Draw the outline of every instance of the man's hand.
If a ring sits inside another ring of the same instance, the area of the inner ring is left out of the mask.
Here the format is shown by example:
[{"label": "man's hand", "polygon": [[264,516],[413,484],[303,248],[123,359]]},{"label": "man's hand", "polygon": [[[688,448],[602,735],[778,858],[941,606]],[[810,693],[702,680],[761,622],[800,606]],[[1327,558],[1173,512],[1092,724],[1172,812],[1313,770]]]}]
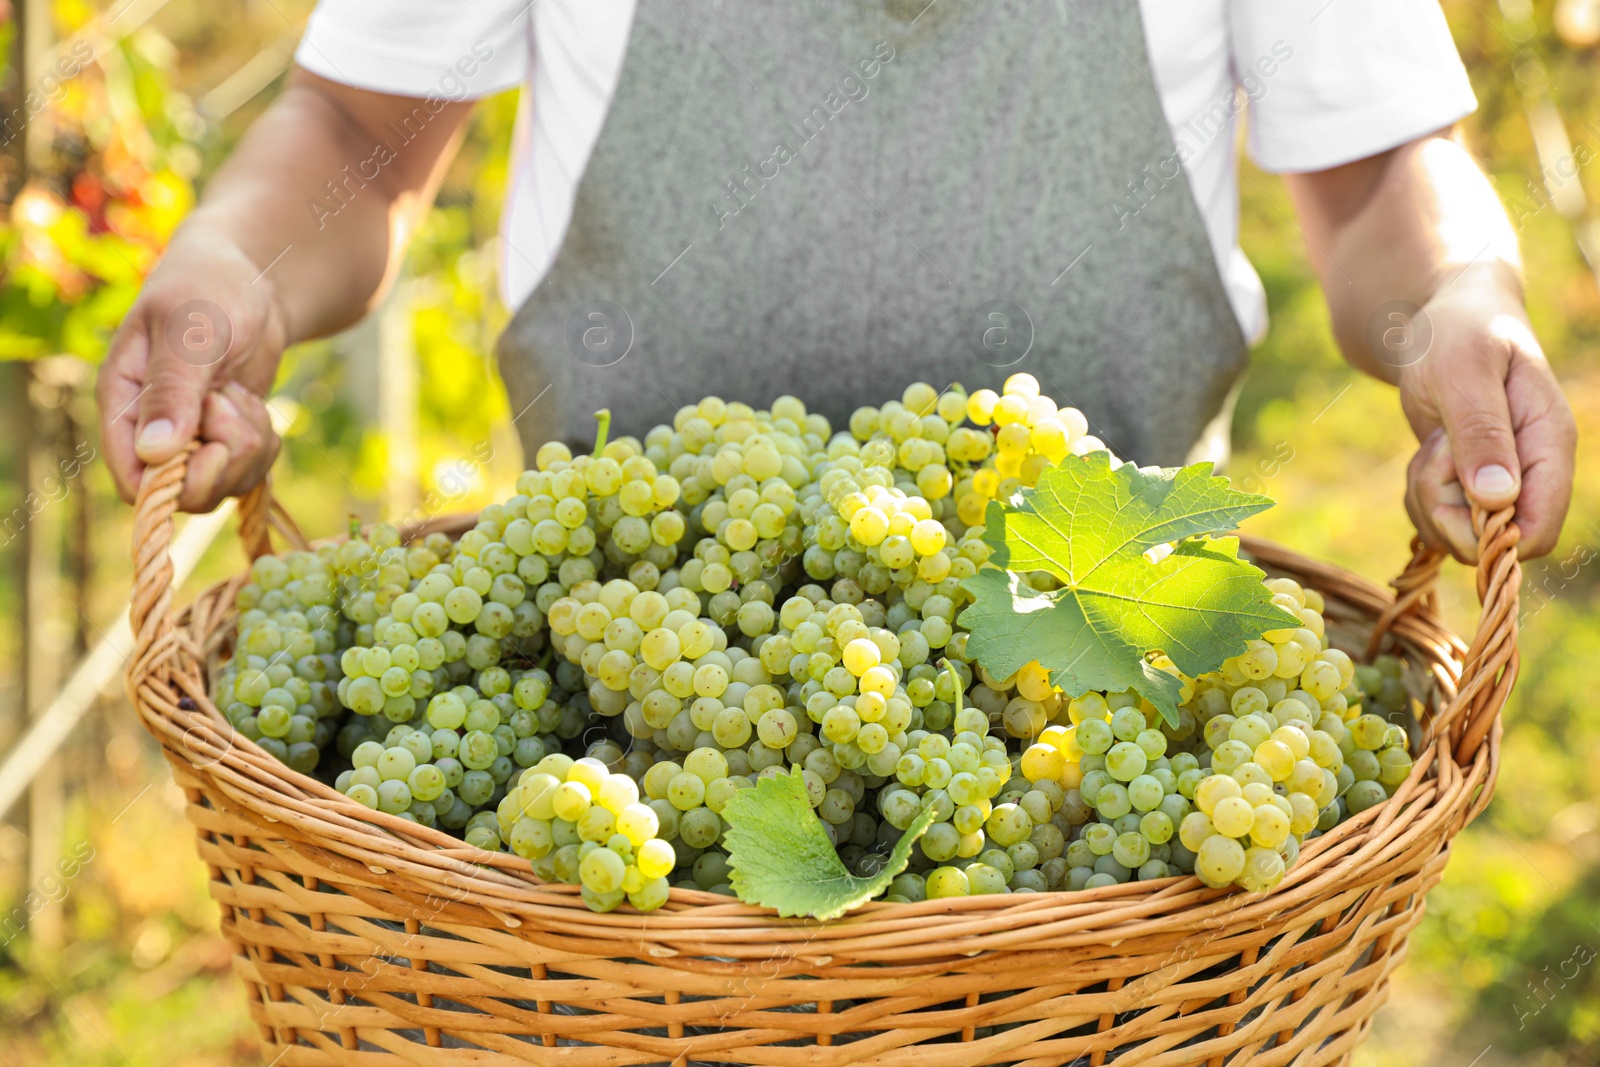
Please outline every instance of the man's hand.
[{"label": "man's hand", "polygon": [[1408,469],[1407,509],[1426,544],[1473,563],[1479,554],[1468,501],[1493,510],[1515,503],[1522,556],[1541,556],[1554,548],[1568,508],[1573,477],[1576,431],[1573,416],[1530,328],[1519,296],[1493,277],[1468,274],[1442,289],[1423,309],[1416,325],[1429,334],[1427,351],[1399,370],[1402,407],[1421,444]]},{"label": "man's hand", "polygon": [[113,341],[98,387],[105,451],[120,493],[131,501],[147,465],[163,462],[198,439],[178,505],[185,511],[209,511],[225,496],[244,492],[265,477],[279,447],[264,403],[285,346],[347,328],[373,307],[398,269],[405,241],[427,210],[472,106],[470,102],[392,95],[341,85],[297,69],[284,92],[246,134],[229,160],[208,183],[200,206],[181,228]]},{"label": "man's hand", "polygon": [[1451,131],[1440,131],[1382,153],[1323,171],[1285,176],[1300,213],[1342,350],[1355,366],[1400,386],[1403,410],[1422,444],[1408,471],[1407,509],[1426,543],[1470,563],[1478,558],[1468,501],[1493,509],[1516,503],[1522,557],[1547,554],[1556,544],[1570,499],[1576,436],[1573,417],[1530,328],[1524,307],[1516,236],[1492,187]]},{"label": "man's hand", "polygon": [[194,440],[201,443],[190,459],[178,507],[189,512],[211,511],[225,496],[241,493],[265,477],[279,448],[264,404],[288,336],[270,284],[252,260],[225,242],[186,240],[181,232],[151,277],[112,342],[97,383],[105,454],[119,493],[131,503],[146,467],[167,461]]}]

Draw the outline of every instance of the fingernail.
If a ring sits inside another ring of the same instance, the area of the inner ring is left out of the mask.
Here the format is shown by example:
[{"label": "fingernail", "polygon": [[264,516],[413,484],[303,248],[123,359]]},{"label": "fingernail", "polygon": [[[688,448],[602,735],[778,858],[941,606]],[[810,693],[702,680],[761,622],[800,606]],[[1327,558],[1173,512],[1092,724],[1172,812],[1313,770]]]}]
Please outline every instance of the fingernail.
[{"label": "fingernail", "polygon": [[223,408],[224,412],[231,416],[236,416],[240,413],[236,404],[226,391],[219,391],[214,394],[216,403]]},{"label": "fingernail", "polygon": [[140,448],[157,447],[166,443],[173,433],[174,426],[170,420],[162,418],[151,421],[141,430],[137,443]]},{"label": "fingernail", "polygon": [[1513,476],[1505,467],[1497,464],[1490,464],[1479,469],[1474,478],[1474,486],[1478,492],[1488,494],[1502,494],[1511,490],[1515,483]]}]

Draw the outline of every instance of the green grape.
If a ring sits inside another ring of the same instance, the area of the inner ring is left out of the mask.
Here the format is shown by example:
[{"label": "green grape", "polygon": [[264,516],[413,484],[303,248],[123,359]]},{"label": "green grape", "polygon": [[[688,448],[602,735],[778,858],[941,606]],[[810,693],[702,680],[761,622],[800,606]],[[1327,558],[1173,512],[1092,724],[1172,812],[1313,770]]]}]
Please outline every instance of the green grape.
[{"label": "green grape", "polygon": [[1264,892],[1276,887],[1283,878],[1285,871],[1284,859],[1273,849],[1262,847],[1253,847],[1245,851],[1243,869],[1237,877],[1241,887],[1251,892]]},{"label": "green grape", "polygon": [[1151,811],[1140,818],[1139,831],[1150,844],[1164,844],[1172,838],[1174,831],[1173,821],[1168,814],[1162,811]]},{"label": "green grape", "polygon": [[1368,751],[1374,751],[1384,746],[1387,735],[1389,724],[1377,715],[1365,714],[1358,717],[1350,726],[1350,734],[1358,748]]},{"label": "green grape", "polygon": [[666,876],[644,879],[640,887],[627,893],[629,903],[639,911],[647,912],[659,909],[668,899],[671,886]]},{"label": "green grape", "polygon": [[1113,781],[1106,784],[1096,794],[1094,806],[1102,817],[1112,819],[1119,818],[1133,810],[1128,791],[1122,784]]},{"label": "green grape", "polygon": [[986,822],[986,829],[990,837],[999,845],[1006,847],[1027,839],[1033,830],[1033,821],[1025,810],[1014,804],[1003,804],[996,807]]},{"label": "green grape", "polygon": [[955,858],[963,835],[947,822],[940,821],[933,824],[919,842],[919,847],[925,856],[936,863],[943,863]]},{"label": "green grape", "polygon": [[721,836],[723,825],[720,819],[715,813],[704,807],[697,807],[683,813],[680,819],[679,837],[691,847],[702,848],[708,847]]},{"label": "green grape", "polygon": [[1148,860],[1150,853],[1150,842],[1138,832],[1119,833],[1114,842],[1111,855],[1117,862],[1130,869],[1139,867]]},{"label": "green grape", "polygon": [[1008,892],[1007,875],[986,863],[976,862],[966,866],[964,873],[968,882],[968,894],[977,895]]},{"label": "green grape", "polygon": [[1205,838],[1197,852],[1195,872],[1206,885],[1216,888],[1227,886],[1240,877],[1245,867],[1246,855],[1244,847],[1230,837],[1218,834]]},{"label": "green grape", "polygon": [[978,862],[992,868],[999,873],[1002,880],[1011,881],[1011,875],[1016,872],[1016,864],[1011,863],[1011,855],[997,848],[989,848],[979,853]]},{"label": "green grape", "polygon": [[262,734],[271,738],[283,738],[289,733],[293,717],[290,710],[280,706],[264,706],[256,717],[257,726]]},{"label": "green grape", "polygon": [[1136,873],[1137,880],[1144,881],[1154,880],[1170,876],[1173,872],[1168,863],[1159,859],[1151,859],[1139,867]]},{"label": "green grape", "polygon": [[584,888],[601,895],[613,893],[621,889],[626,870],[626,862],[615,852],[606,848],[596,848],[582,858],[579,869],[579,877]]},{"label": "green grape", "polygon": [[[415,761],[419,764],[427,762],[433,757],[434,743],[431,735],[419,730],[409,733],[401,739],[399,747],[410,753]],[[382,768],[380,759],[380,773]]]},{"label": "green grape", "polygon": [[1347,789],[1341,798],[1345,808],[1351,816],[1358,814],[1387,800],[1387,794],[1382,784],[1374,780],[1358,780]]},{"label": "green grape", "polygon": [[522,817],[515,821],[507,842],[513,851],[527,859],[538,859],[550,854],[554,847],[555,840],[551,825],[547,820]]},{"label": "green grape", "polygon": [[433,801],[443,794],[447,787],[444,773],[432,764],[422,763],[415,766],[406,779],[412,798],[421,801]]},{"label": "green grape", "polygon": [[1101,720],[1090,719],[1080,724],[1076,732],[1077,743],[1083,752],[1092,755],[1103,755],[1108,752],[1115,740],[1111,725]]},{"label": "green grape", "polygon": [[1148,764],[1148,759],[1145,753],[1137,744],[1127,741],[1122,741],[1113,746],[1106,754],[1106,770],[1119,781],[1127,782],[1143,774]]},{"label": "green grape", "polygon": [[1130,880],[1133,873],[1132,869],[1118,862],[1114,855],[1107,855],[1098,857],[1094,865],[1094,869],[1097,874],[1108,876],[1116,883],[1124,883]]},{"label": "green grape", "polygon": [[362,783],[356,783],[348,787],[345,792],[348,797],[369,808],[375,809],[379,808],[379,796],[376,788],[370,784]]},{"label": "green grape", "polygon": [[408,748],[396,746],[386,749],[378,759],[375,765],[382,779],[405,781],[417,765],[417,758]]},{"label": "green grape", "polygon": [[906,830],[915,819],[920,810],[920,805],[916,794],[908,789],[889,793],[881,802],[883,816],[889,824],[900,830]]},{"label": "green grape", "polygon": [[405,781],[398,779],[384,779],[377,788],[378,809],[388,814],[399,814],[409,808],[413,798]]},{"label": "green grape", "polygon": [[1082,836],[1082,842],[1087,845],[1096,857],[1111,854],[1118,833],[1109,824],[1101,823],[1094,823],[1085,827]]},{"label": "green grape", "polygon": [[1413,760],[1403,748],[1386,748],[1378,753],[1379,768],[1377,779],[1385,788],[1391,792],[1408,778],[1413,768]]},{"label": "green grape", "polygon": [[1232,724],[1229,733],[1229,739],[1243,744],[1253,751],[1271,738],[1272,726],[1259,714],[1252,714],[1240,718]]},{"label": "green grape", "polygon": [[1128,792],[1128,801],[1135,811],[1154,811],[1166,796],[1166,790],[1162,790],[1162,782],[1152,774],[1141,774],[1126,785]]},{"label": "green grape", "polygon": [[1146,728],[1146,721],[1142,712],[1135,707],[1130,706],[1117,709],[1111,716],[1110,724],[1113,735],[1120,741],[1133,742]]},{"label": "green grape", "polygon": [[465,772],[457,785],[453,786],[459,799],[469,806],[475,808],[488,802],[496,784],[488,773],[482,770],[473,769]]},{"label": "green grape", "polygon": [[850,794],[841,789],[831,788],[826,791],[823,801],[818,807],[818,815],[826,822],[837,826],[849,821],[854,813],[854,801]]},{"label": "green grape", "polygon": [[925,899],[938,899],[957,896],[966,896],[972,891],[967,873],[958,868],[947,866],[941,866],[929,873],[925,881]]},{"label": "green grape", "polygon": [[1367,781],[1376,780],[1381,772],[1382,765],[1377,755],[1369,750],[1361,749],[1352,753],[1346,764],[1354,777],[1354,781]]}]

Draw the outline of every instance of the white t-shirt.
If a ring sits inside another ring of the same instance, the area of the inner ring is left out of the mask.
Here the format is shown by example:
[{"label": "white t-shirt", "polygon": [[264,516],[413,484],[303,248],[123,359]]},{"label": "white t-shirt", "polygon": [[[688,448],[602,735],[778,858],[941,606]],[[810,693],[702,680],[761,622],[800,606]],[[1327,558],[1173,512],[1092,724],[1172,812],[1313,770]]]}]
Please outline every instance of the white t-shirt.
[{"label": "white t-shirt", "polygon": [[[1369,156],[1454,123],[1475,109],[1475,99],[1437,0],[1140,0],[1153,74],[1176,147],[1187,148],[1185,165],[1232,305],[1246,336],[1257,341],[1266,329],[1265,295],[1259,278],[1237,244],[1239,199],[1235,128],[1243,106],[1248,106],[1247,148],[1261,168],[1281,172],[1318,170]],[[559,249],[571,218],[577,184],[594,146],[621,69],[637,0],[323,0],[311,16],[296,58],[305,69],[331,80],[392,94],[464,100],[523,85],[510,186],[501,226],[501,287],[508,304],[514,308],[533,291]]]}]

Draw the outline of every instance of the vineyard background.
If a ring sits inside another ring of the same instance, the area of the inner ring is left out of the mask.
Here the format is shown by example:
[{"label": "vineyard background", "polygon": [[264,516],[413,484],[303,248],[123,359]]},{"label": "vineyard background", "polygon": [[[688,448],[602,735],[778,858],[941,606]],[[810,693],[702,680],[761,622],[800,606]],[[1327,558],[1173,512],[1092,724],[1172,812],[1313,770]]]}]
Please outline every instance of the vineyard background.
[{"label": "vineyard background", "polygon": [[[1600,503],[1590,444],[1600,429],[1600,223],[1587,198],[1600,195],[1600,0],[1444,0],[1481,104],[1466,133],[1513,210],[1524,240],[1533,321],[1576,409],[1585,443],[1573,512],[1557,553],[1525,570],[1522,681],[1508,710],[1499,793],[1488,813],[1462,835],[1360,1066],[1573,1067],[1600,1062],[1600,735],[1600,615],[1596,615]],[[0,436],[0,616],[17,622],[0,628],[0,755],[10,746],[80,655],[106,635],[127,593],[130,513],[113,495],[94,437],[93,365],[160,249],[207,176],[278,85],[310,5],[304,0],[125,0],[103,10],[86,0],[11,0],[26,29],[7,23],[11,91],[0,125],[9,211],[0,226],[0,416],[12,431]],[[168,772],[113,685],[0,825],[0,1066],[144,1067],[259,1063],[253,1034]],[[493,293],[500,194],[515,93],[482,104],[393,298],[372,321],[341,338],[298,347],[285,360],[273,406],[287,437],[277,483],[312,536],[336,532],[351,511],[365,518],[473,508],[506,491],[521,466],[489,354],[507,314]],[[1281,182],[1244,166],[1244,244],[1266,281],[1274,321],[1238,405],[1234,471],[1281,502],[1249,529],[1380,580],[1399,571],[1410,533],[1400,499],[1413,443],[1392,390],[1357,375],[1339,359]],[[190,590],[241,566],[230,527],[203,557]],[[1464,634],[1476,619],[1468,573],[1448,568],[1447,614]]]}]

